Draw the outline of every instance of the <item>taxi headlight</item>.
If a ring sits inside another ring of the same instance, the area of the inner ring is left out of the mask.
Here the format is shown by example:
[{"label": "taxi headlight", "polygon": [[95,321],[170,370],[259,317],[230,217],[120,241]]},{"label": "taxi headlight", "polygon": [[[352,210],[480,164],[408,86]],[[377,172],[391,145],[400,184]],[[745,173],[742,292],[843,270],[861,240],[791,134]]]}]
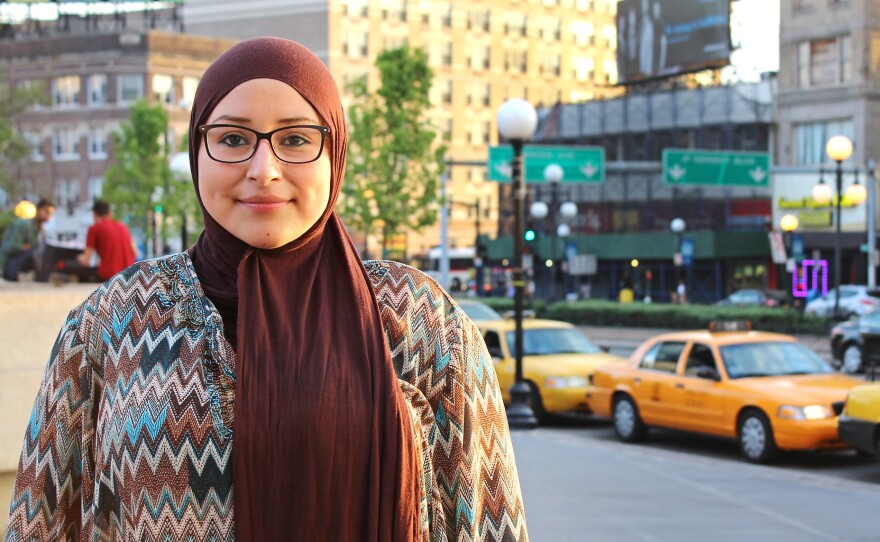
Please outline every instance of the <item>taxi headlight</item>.
[{"label": "taxi headlight", "polygon": [[550,376],[545,379],[544,384],[545,389],[557,389],[579,387],[587,387],[587,378],[578,376]]},{"label": "taxi headlight", "polygon": [[777,416],[782,419],[801,420],[818,420],[831,418],[834,416],[833,412],[828,406],[820,405],[794,406],[795,405],[783,405],[778,408]]}]

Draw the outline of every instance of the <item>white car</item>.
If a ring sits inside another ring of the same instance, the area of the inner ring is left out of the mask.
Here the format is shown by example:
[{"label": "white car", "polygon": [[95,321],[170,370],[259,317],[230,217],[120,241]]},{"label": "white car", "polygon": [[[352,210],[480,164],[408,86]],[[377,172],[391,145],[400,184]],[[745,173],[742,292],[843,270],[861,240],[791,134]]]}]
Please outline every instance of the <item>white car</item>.
[{"label": "white car", "polygon": [[[880,290],[869,290],[867,286],[861,285],[840,285],[839,309],[842,317],[848,317],[854,315],[862,315],[880,309]],[[830,317],[833,312],[835,303],[836,289],[832,287],[825,296],[817,298],[809,302],[805,308],[805,313],[823,317]]]}]

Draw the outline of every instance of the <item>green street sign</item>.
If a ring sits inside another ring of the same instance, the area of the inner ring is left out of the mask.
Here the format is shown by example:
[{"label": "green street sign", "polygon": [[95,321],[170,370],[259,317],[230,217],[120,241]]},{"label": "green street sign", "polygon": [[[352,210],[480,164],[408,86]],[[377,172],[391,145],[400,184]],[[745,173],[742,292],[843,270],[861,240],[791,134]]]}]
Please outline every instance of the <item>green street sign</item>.
[{"label": "green street sign", "polygon": [[[557,164],[563,169],[562,183],[599,183],[605,181],[605,152],[603,147],[587,147],[525,146],[523,152],[525,181],[531,183],[545,183],[544,170],[548,165]],[[511,182],[511,164],[513,153],[512,146],[494,146],[489,148],[488,173],[488,180],[506,183]]]},{"label": "green street sign", "polygon": [[763,187],[769,186],[770,159],[768,153],[758,153],[727,151],[709,151],[685,149],[664,149],[662,159],[662,168],[663,182],[670,184],[691,185],[740,186]]}]

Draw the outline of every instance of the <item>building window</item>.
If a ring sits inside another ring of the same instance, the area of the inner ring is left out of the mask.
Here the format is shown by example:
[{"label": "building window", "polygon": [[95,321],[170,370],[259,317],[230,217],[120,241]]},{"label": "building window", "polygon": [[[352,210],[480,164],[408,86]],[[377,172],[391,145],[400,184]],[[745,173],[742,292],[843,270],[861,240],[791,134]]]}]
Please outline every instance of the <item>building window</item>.
[{"label": "building window", "polygon": [[453,52],[452,43],[450,42],[444,45],[445,47],[442,56],[442,64],[449,67],[452,63],[452,56]]},{"label": "building window", "polygon": [[163,74],[154,74],[152,80],[152,91],[157,102],[170,105],[174,104],[176,100],[175,95],[174,80],[172,76]]},{"label": "building window", "polygon": [[53,158],[58,161],[77,160],[80,158],[79,153],[79,136],[73,128],[65,127],[58,127],[54,129],[53,138]]},{"label": "building window", "polygon": [[80,76],[66,76],[53,79],[52,84],[53,105],[57,107],[68,107],[76,105],[80,89]]},{"label": "building window", "polygon": [[447,119],[445,122],[445,127],[443,131],[443,139],[445,142],[449,142],[452,140],[453,128],[453,123],[452,119]]},{"label": "building window", "polygon": [[88,144],[89,159],[107,159],[107,134],[105,128],[102,126],[94,126],[89,129]]},{"label": "building window", "polygon": [[103,185],[104,181],[103,177],[94,177],[87,180],[87,201],[92,202],[97,199],[101,198],[103,194]]},{"label": "building window", "polygon": [[528,66],[528,52],[525,50],[507,50],[505,56],[505,67],[506,71],[522,73],[526,73]]},{"label": "building window", "polygon": [[38,131],[25,131],[22,136],[30,150],[30,160],[36,162],[40,162],[44,160],[41,135]]},{"label": "building window", "polygon": [[526,13],[510,13],[507,18],[506,27],[506,33],[512,35],[526,36],[527,32]]},{"label": "building window", "polygon": [[195,94],[199,81],[199,77],[184,76],[182,80],[182,100],[181,107],[190,107],[193,103]]},{"label": "building window", "polygon": [[468,13],[467,28],[469,30],[481,30],[485,32],[489,32],[490,28],[491,12],[487,10],[477,10]]},{"label": "building window", "polygon": [[849,35],[833,37],[798,43],[797,52],[798,74],[798,84],[800,88],[831,86],[850,81],[852,77],[852,41]]},{"label": "building window", "polygon": [[368,57],[368,36],[366,33],[354,32],[347,35],[346,44],[346,51],[348,56],[353,58],[362,57]]},{"label": "building window", "polygon": [[346,12],[349,16],[356,17],[366,17],[368,14],[368,0],[347,0],[346,3],[347,5]]},{"label": "building window", "polygon": [[545,53],[540,55],[539,60],[539,64],[540,72],[545,75],[551,75],[560,76],[560,56],[555,53]]},{"label": "building window", "polygon": [[603,61],[603,68],[605,80],[606,83],[613,83],[617,81],[618,74],[617,71],[617,65],[615,60],[609,60],[611,59]]},{"label": "building window", "polygon": [[123,74],[118,76],[118,102],[123,104],[134,102],[143,98],[144,94],[144,77],[139,74]]},{"label": "building window", "polygon": [[96,74],[88,77],[87,82],[88,104],[91,105],[98,105],[105,104],[107,100],[107,76],[103,74]]},{"label": "building window", "polygon": [[442,26],[447,27],[451,27],[452,12],[452,8],[450,4],[446,4],[440,7],[441,13],[441,18]]},{"label": "building window", "polygon": [[853,119],[839,119],[821,122],[794,124],[795,151],[794,155],[795,165],[807,165],[827,163],[829,160],[825,154],[825,147],[827,140],[836,135],[843,135],[847,137],[857,146],[853,133]]},{"label": "building window", "polygon": [[591,81],[594,76],[594,59],[587,57],[576,57],[573,62],[574,66],[573,67],[575,78],[578,81],[582,82]]},{"label": "building window", "polygon": [[571,31],[575,38],[577,45],[582,47],[591,44],[594,31],[592,23],[585,21],[573,21],[571,27]]},{"label": "building window", "polygon": [[67,208],[68,214],[72,214],[75,208],[79,205],[80,199],[80,183],[78,179],[63,179],[57,181],[55,187],[55,203],[61,208]]},{"label": "building window", "polygon": [[442,103],[447,104],[451,104],[452,102],[453,86],[451,81],[445,81],[442,88],[441,99]]}]

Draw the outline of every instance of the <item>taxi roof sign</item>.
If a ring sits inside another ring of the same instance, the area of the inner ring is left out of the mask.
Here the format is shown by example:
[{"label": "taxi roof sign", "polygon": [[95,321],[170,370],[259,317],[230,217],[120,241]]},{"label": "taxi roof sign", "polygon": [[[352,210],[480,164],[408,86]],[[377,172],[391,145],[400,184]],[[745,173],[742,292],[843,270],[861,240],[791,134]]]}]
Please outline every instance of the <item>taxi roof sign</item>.
[{"label": "taxi roof sign", "polygon": [[717,320],[709,323],[709,332],[726,332],[747,331],[751,331],[751,322],[748,320]]}]

